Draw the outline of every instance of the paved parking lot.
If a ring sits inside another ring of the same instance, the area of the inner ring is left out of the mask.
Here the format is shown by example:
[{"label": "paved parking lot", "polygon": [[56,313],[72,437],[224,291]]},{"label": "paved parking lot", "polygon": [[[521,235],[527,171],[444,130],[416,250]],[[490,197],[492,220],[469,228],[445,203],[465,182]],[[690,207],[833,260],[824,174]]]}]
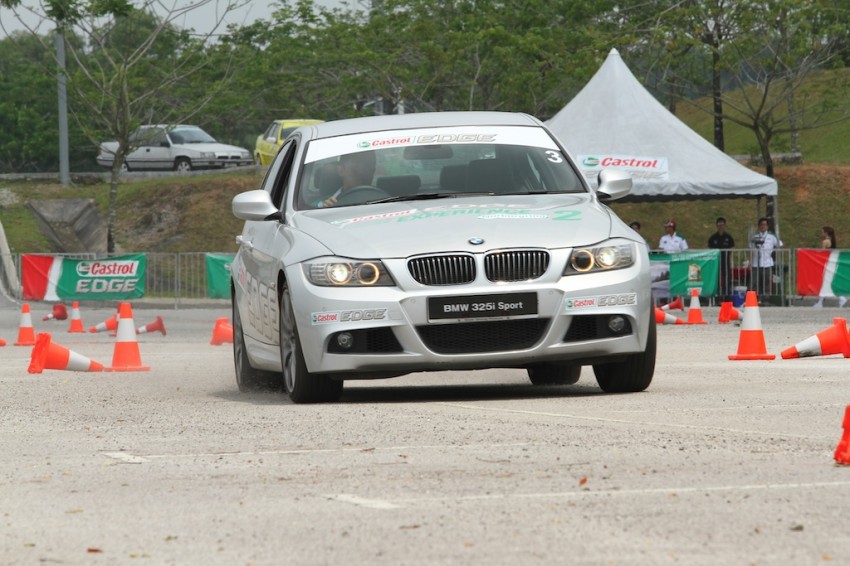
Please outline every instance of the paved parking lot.
[{"label": "paved parking lot", "polygon": [[[765,338],[774,361],[728,361],[738,346],[740,327],[716,324],[718,308],[703,308],[707,326],[659,326],[659,355],[654,383],[643,394],[602,395],[587,367],[575,387],[533,387],[518,369],[418,374],[390,380],[348,383],[339,404],[295,406],[276,394],[239,394],[234,381],[230,346],[209,345],[215,319],[229,315],[228,309],[134,310],[136,327],[163,316],[168,334],[140,334],[137,345],[148,372],[92,373],[46,370],[41,374],[27,374],[32,347],[13,346],[18,330],[19,310],[0,308],[0,336],[10,344],[0,349],[0,562],[7,564],[456,564],[850,564],[850,467],[836,466],[833,459],[850,393],[850,360],[837,356],[782,360],[778,353],[825,328],[848,309],[760,308]],[[41,321],[49,306],[32,305],[35,330],[51,332],[55,342],[109,366],[116,341],[105,333],[68,334],[68,321]],[[86,329],[110,317],[110,308],[81,311]]]}]

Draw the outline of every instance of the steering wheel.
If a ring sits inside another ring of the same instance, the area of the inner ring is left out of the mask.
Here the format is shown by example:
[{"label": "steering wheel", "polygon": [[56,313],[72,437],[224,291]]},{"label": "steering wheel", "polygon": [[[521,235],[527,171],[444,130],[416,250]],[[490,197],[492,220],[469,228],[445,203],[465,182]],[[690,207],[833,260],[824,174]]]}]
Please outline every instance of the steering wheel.
[{"label": "steering wheel", "polygon": [[342,192],[337,199],[337,205],[344,205],[361,204],[371,200],[375,200],[392,196],[382,189],[378,187],[370,185],[360,185]]}]

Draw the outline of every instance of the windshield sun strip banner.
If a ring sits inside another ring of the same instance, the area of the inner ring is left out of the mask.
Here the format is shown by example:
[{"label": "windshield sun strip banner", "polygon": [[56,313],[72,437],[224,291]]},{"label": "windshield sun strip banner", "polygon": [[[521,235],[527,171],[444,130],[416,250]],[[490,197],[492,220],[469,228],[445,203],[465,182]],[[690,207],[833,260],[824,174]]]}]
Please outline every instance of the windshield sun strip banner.
[{"label": "windshield sun strip banner", "polygon": [[311,142],[308,147],[305,163],[311,163],[345,154],[394,147],[454,144],[488,144],[521,145],[559,151],[561,150],[543,128],[522,126],[459,126],[460,127],[425,128],[362,133],[317,140]]}]

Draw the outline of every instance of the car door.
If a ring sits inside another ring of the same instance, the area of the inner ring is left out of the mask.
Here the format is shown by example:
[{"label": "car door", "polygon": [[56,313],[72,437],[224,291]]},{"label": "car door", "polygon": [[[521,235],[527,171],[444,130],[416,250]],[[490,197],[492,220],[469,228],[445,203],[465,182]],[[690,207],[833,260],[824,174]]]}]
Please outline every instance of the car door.
[{"label": "car door", "polygon": [[170,170],[174,164],[170,156],[170,146],[164,128],[147,128],[136,133],[138,147],[127,156],[126,161],[130,170]]},{"label": "car door", "polygon": [[[288,241],[285,237],[286,226],[281,220],[247,221],[238,240],[240,245],[238,269],[245,269],[242,294],[236,292],[245,336],[267,346],[278,345],[278,298],[277,278],[282,259],[289,247],[280,243]],[[271,164],[264,180],[262,189],[269,193],[277,208],[281,208],[292,173],[296,144],[292,141],[286,145]]]},{"label": "car door", "polygon": [[264,134],[262,142],[260,144],[261,159],[263,163],[270,163],[276,153],[278,146],[277,140],[280,129],[280,124],[277,122],[273,122]]}]

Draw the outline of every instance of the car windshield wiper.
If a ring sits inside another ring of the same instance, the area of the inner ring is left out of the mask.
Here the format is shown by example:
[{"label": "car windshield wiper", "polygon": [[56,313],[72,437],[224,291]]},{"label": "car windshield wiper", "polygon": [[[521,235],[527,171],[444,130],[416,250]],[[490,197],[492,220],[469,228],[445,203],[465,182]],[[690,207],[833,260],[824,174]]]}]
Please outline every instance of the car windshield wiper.
[{"label": "car windshield wiper", "polygon": [[369,201],[365,204],[372,204],[419,200],[428,200],[444,198],[454,198],[458,196],[456,193],[422,193],[420,194],[393,196]]}]

